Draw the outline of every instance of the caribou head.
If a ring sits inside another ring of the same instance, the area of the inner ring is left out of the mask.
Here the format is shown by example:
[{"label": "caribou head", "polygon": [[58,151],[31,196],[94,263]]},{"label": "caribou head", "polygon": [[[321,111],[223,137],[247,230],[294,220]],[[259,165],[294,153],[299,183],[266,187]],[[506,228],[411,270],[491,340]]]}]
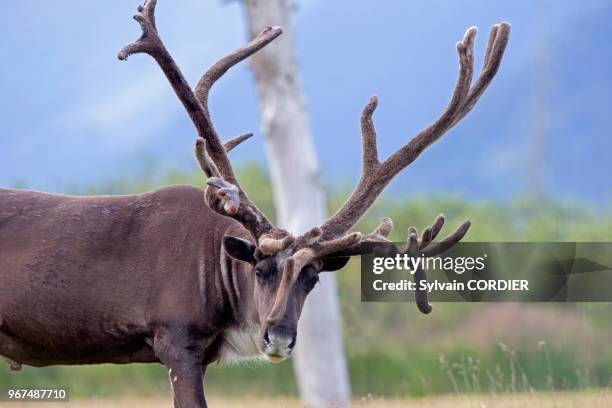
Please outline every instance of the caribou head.
[{"label": "caribou head", "polygon": [[[208,178],[205,196],[207,205],[218,213],[235,219],[250,233],[251,241],[226,235],[223,243],[226,254],[250,265],[254,281],[254,297],[261,327],[260,350],[272,360],[279,360],[289,356],[295,344],[297,325],[305,299],[316,284],[321,272],[339,270],[352,257],[363,253],[363,242],[389,242],[388,237],[393,227],[391,219],[383,218],[377,228],[369,234],[350,231],[395,176],[409,165],[429,146],[440,138],[471,111],[499,69],[510,34],[510,24],[503,22],[492,27],[480,76],[473,82],[475,27],[469,28],[456,46],[459,58],[459,74],[450,102],[439,117],[386,159],[381,161],[377,151],[377,137],[372,117],[379,101],[374,96],[370,99],[361,114],[362,174],[357,186],[342,207],[320,226],[315,226],[304,234],[298,235],[273,225],[241,188],[226,153],[251,135],[242,135],[223,144],[213,127],[208,108],[208,95],[213,84],[230,68],[259,50],[280,35],[282,31],[279,27],[268,27],[246,45],[232,52],[212,65],[192,90],[159,37],[154,18],[155,0],[147,0],[134,17],[142,27],[142,37],[122,49],[118,56],[123,60],[133,53],[147,53],[157,61],[192,120],[199,135],[195,150],[197,159]],[[445,222],[441,214],[432,224],[420,233],[413,227],[408,228],[406,244],[394,246],[395,251],[415,255],[433,256],[447,250],[462,239],[470,227],[470,221],[466,220],[453,232],[439,241],[435,241]],[[416,300],[420,312],[429,313],[432,309],[425,292],[418,291]],[[414,273],[414,280],[426,279],[424,271]]]}]

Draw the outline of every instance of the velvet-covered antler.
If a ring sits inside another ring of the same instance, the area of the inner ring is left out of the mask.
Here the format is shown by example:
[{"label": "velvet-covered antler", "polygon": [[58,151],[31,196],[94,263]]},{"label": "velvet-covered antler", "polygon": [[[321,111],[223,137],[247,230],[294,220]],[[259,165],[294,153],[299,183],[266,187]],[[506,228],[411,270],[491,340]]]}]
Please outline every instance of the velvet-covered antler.
[{"label": "velvet-covered antler", "polygon": [[[416,227],[409,227],[406,244],[396,245],[388,238],[393,228],[393,223],[390,218],[384,217],[377,228],[371,233],[363,236],[363,239],[354,245],[333,253],[333,257],[346,257],[362,255],[372,249],[365,244],[372,243],[387,244],[381,248],[390,252],[384,255],[407,254],[413,257],[423,256],[430,257],[438,255],[450,249],[462,239],[468,231],[471,224],[469,220],[464,221],[455,231],[439,241],[435,241],[445,222],[445,217],[440,213],[431,225],[424,229],[420,236]],[[415,296],[418,309],[425,314],[431,313],[432,308],[427,299],[427,292],[420,289],[420,282],[428,280],[425,271],[421,267],[413,273],[413,279],[416,285]]]},{"label": "velvet-covered antler", "polygon": [[132,54],[145,53],[154,58],[164,73],[191,119],[198,133],[199,137],[196,147],[196,154],[203,169],[207,174],[214,175],[207,183],[213,191],[207,193],[207,201],[216,212],[233,217],[243,224],[256,241],[263,235],[276,229],[241,188],[235,176],[226,151],[247,138],[246,136],[230,141],[224,146],[221,142],[212,124],[208,109],[208,94],[214,82],[231,67],[263,47],[281,34],[280,28],[267,28],[248,44],[223,58],[208,69],[200,81],[194,93],[161,40],[156,26],[155,15],[156,0],[146,0],[143,5],[138,7],[138,13],[133,17],[141,25],[142,35],[138,40],[123,47],[118,54],[119,60],[125,60]]},{"label": "velvet-covered antler", "polygon": [[446,109],[436,121],[420,132],[408,143],[382,162],[378,160],[376,133],[372,118],[378,103],[377,97],[372,97],[364,109],[361,116],[362,150],[362,175],[354,191],[341,208],[321,226],[323,233],[323,239],[333,239],[345,233],[354,226],[393,178],[416,159],[425,149],[440,138],[472,109],[497,72],[499,68],[510,35],[510,24],[503,22],[492,27],[485,56],[483,69],[477,81],[472,85],[473,65],[473,46],[477,29],[473,27],[467,30],[463,39],[457,45],[460,66],[458,79],[450,102]]}]

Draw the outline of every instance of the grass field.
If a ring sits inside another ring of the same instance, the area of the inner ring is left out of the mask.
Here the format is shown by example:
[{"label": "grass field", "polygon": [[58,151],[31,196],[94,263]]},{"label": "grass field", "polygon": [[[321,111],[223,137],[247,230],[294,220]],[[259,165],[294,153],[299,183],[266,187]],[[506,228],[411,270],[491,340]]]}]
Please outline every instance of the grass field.
[{"label": "grass field", "polygon": [[[563,392],[547,393],[541,392],[517,394],[503,394],[483,395],[465,394],[440,396],[418,399],[380,399],[373,397],[355,400],[353,406],[370,408],[489,408],[580,408],[584,407],[595,408],[603,408],[612,407],[612,393],[607,389],[573,392]],[[46,403],[42,405],[46,408],[119,408],[123,407],[136,408],[154,408],[171,407],[173,402],[168,398],[141,398],[127,397],[118,399],[82,400],[77,400],[67,403]],[[290,398],[264,398],[256,397],[232,398],[210,397],[208,401],[210,407],[237,408],[298,408],[303,406],[297,400]],[[4,408],[31,407],[33,404],[0,403],[0,407]]]}]

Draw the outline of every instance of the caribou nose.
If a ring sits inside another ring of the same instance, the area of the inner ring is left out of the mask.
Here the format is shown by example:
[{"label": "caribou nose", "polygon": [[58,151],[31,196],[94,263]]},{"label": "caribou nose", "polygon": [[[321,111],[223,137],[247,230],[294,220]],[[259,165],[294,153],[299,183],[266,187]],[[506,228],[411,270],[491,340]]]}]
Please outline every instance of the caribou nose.
[{"label": "caribou nose", "polygon": [[264,331],[262,341],[262,351],[268,358],[270,360],[274,362],[280,361],[288,357],[291,353],[296,343],[296,335],[295,330],[289,330],[283,327],[276,327],[272,326]]},{"label": "caribou nose", "polygon": [[269,346],[282,350],[293,349],[296,343],[296,334],[289,334],[282,331],[268,330],[265,331],[263,338],[265,344]]}]

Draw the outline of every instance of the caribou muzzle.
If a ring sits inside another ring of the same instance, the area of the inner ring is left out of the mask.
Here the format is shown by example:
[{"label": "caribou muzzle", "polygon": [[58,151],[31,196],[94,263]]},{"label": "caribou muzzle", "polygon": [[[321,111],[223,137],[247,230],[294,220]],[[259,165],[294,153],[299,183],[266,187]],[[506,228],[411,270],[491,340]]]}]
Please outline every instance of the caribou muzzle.
[{"label": "caribou muzzle", "polygon": [[279,362],[289,357],[291,354],[296,343],[297,332],[295,324],[283,321],[279,324],[265,327],[261,340],[261,350],[267,359],[272,362]]}]

